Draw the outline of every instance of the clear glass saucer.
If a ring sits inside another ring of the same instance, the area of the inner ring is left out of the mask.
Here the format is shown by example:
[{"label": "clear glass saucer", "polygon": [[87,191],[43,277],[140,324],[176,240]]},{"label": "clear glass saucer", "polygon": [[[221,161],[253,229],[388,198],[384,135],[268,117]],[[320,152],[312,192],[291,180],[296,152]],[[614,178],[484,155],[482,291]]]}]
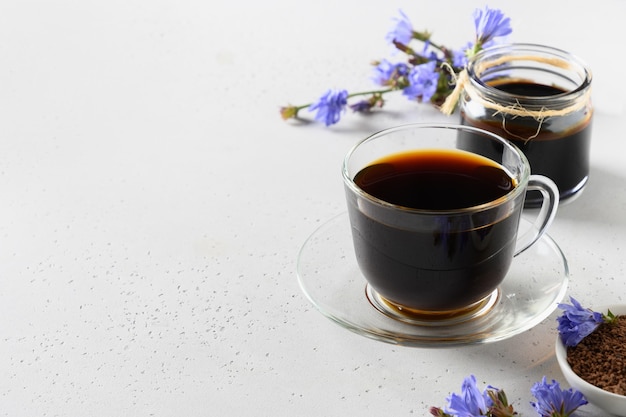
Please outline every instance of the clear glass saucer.
[{"label": "clear glass saucer", "polygon": [[[474,319],[456,324],[434,325],[423,325],[404,322],[385,315],[373,306],[367,296],[366,281],[359,269],[354,255],[348,213],[342,213],[323,224],[306,240],[300,252],[297,265],[298,280],[304,293],[321,313],[343,327],[363,336],[394,344],[419,347],[451,346],[494,342],[512,337],[537,325],[551,314],[565,295],[568,283],[568,263],[561,250],[554,240],[546,234],[528,249],[517,256],[499,289],[499,298],[488,312]],[[520,234],[533,227],[531,222],[523,218],[520,225]]]}]

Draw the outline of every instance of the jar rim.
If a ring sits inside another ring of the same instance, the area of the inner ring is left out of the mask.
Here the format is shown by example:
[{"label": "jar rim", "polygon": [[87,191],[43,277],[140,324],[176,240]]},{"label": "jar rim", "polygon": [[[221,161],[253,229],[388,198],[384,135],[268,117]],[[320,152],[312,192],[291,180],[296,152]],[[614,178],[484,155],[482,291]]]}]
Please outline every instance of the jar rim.
[{"label": "jar rim", "polygon": [[[550,46],[528,43],[512,43],[498,45],[486,48],[480,51],[468,61],[467,68],[468,77],[472,85],[481,91],[498,96],[501,101],[504,97],[514,103],[521,98],[527,105],[540,105],[547,101],[561,101],[565,102],[576,98],[588,91],[591,85],[592,75],[590,68],[581,58],[567,51]],[[531,96],[512,93],[497,88],[487,82],[482,78],[480,65],[498,60],[508,61],[502,57],[511,56],[511,62],[516,56],[520,60],[532,57],[546,65],[546,69],[535,68],[535,70],[549,71],[547,68],[562,70],[571,71],[579,75],[580,80],[570,80],[576,84],[575,88],[566,90],[560,93],[542,96]]]}]

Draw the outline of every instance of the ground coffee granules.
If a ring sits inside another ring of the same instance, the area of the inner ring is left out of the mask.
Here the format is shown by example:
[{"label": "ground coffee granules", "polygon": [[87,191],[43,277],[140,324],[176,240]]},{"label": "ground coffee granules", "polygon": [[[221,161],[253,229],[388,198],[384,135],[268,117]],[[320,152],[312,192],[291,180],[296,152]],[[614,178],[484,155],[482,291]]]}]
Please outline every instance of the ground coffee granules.
[{"label": "ground coffee granules", "polygon": [[578,345],[567,349],[567,360],[574,372],[589,383],[607,391],[626,396],[626,315],[619,315],[615,322],[601,325],[591,334],[583,339]]}]

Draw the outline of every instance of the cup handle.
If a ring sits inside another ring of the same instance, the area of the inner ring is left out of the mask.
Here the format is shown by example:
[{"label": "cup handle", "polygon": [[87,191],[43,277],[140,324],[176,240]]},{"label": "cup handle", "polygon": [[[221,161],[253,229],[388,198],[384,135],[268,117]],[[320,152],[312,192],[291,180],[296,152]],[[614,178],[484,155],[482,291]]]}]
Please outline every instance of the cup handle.
[{"label": "cup handle", "polygon": [[555,183],[549,178],[542,175],[530,175],[527,191],[538,191],[542,193],[543,201],[540,210],[535,220],[533,227],[522,235],[518,237],[516,248],[515,256],[519,255],[534,244],[546,231],[552,222],[556,214],[559,203],[559,190]]}]

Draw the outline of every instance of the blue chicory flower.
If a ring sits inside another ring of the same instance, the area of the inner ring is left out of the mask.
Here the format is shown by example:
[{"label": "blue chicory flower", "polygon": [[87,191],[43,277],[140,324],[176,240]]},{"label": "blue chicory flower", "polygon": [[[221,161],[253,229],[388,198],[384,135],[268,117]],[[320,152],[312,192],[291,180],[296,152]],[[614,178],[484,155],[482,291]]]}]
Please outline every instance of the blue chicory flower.
[{"label": "blue chicory flower", "polygon": [[569,347],[576,346],[583,339],[590,334],[601,324],[605,321],[602,314],[582,307],[580,303],[572,297],[570,297],[571,305],[559,303],[558,306],[565,312],[557,318],[559,334],[564,344]]},{"label": "blue chicory flower", "polygon": [[474,13],[474,21],[476,33],[476,44],[483,46],[495,37],[505,36],[511,33],[512,29],[510,23],[510,18],[505,17],[504,13],[497,9],[491,9],[485,6],[484,10],[476,9]]},{"label": "blue chicory flower", "polygon": [[[501,37],[505,36],[512,32],[509,19],[499,10],[486,7],[482,9],[476,9],[473,16],[476,33],[475,41],[467,43],[465,47],[456,51],[430,41],[430,32],[415,31],[411,22],[402,9],[394,19],[394,27],[386,34],[386,39],[394,45],[396,49],[408,55],[409,59],[406,63],[393,63],[387,60],[382,60],[377,64],[372,78],[375,83],[384,87],[376,91],[369,90],[349,93],[345,90],[329,90],[316,101],[310,104],[284,106],[280,108],[280,115],[285,120],[297,118],[300,111],[306,108],[315,113],[314,119],[329,126],[337,123],[348,106],[347,100],[359,96],[371,96],[369,98],[350,105],[349,107],[356,112],[362,113],[384,105],[383,95],[395,91],[401,91],[407,98],[421,102],[444,103],[449,94],[453,92],[452,84],[446,84],[440,78],[443,67],[456,72],[467,65],[468,59],[485,47],[502,41]],[[423,47],[420,52],[407,44],[413,41],[423,42]],[[444,77],[451,78],[451,74],[444,73]]]},{"label": "blue chicory flower", "polygon": [[465,378],[462,384],[461,395],[454,393],[447,398],[449,405],[444,412],[448,414],[459,417],[475,417],[484,416],[493,403],[486,390],[481,393],[476,384],[476,379],[474,375]]},{"label": "blue chicory flower", "polygon": [[391,43],[398,42],[402,44],[406,45],[412,40],[413,36],[413,28],[412,24],[409,19],[403,11],[399,9],[399,17],[394,18],[395,25],[392,30],[389,31],[386,37],[386,40]]},{"label": "blue chicory flower", "polygon": [[541,382],[535,383],[531,389],[531,393],[538,401],[530,403],[541,417],[568,417],[581,406],[588,403],[583,394],[578,391],[572,389],[562,390],[558,382],[552,379],[552,383],[547,383],[545,375]]},{"label": "blue chicory flower", "polygon": [[462,48],[458,50],[452,50],[452,64],[454,67],[461,68],[465,67],[468,61],[467,51],[473,49],[473,45],[470,41]]},{"label": "blue chicory flower", "polygon": [[405,63],[393,63],[386,59],[382,59],[374,69],[374,73],[371,79],[376,83],[380,85],[388,85],[393,84],[393,81],[402,76],[406,76],[409,72],[409,66]]},{"label": "blue chicory flower", "polygon": [[317,111],[316,115],[314,116],[316,121],[324,122],[326,126],[329,126],[336,123],[340,120],[341,114],[345,109],[347,104],[348,93],[347,90],[329,90],[315,102],[309,106],[309,111]]},{"label": "blue chicory flower", "polygon": [[440,74],[436,71],[437,62],[432,61],[413,67],[408,76],[409,86],[404,89],[402,93],[410,99],[417,99],[425,102],[429,101],[436,91],[439,77]]}]

